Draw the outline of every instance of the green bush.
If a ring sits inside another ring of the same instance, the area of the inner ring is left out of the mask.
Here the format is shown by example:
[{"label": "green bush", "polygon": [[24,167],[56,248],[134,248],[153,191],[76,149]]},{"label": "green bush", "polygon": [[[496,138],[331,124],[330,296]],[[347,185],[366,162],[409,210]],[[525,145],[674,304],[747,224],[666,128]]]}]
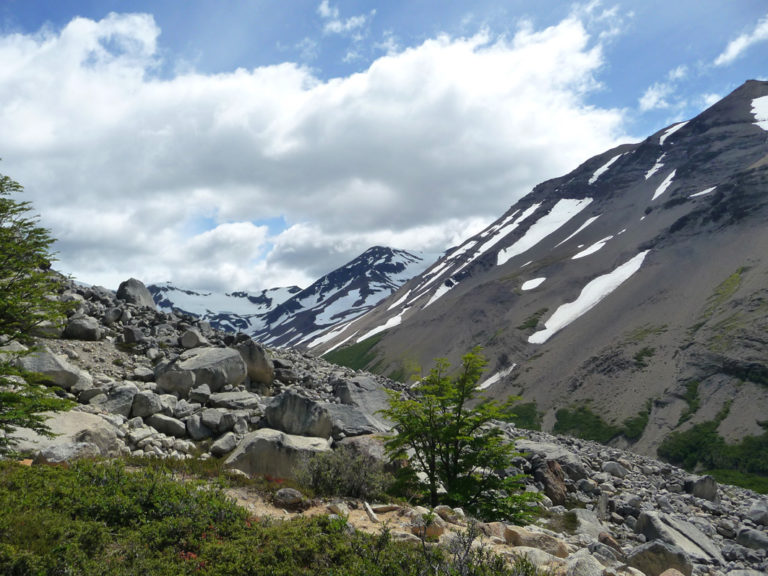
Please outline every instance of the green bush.
[{"label": "green bush", "polygon": [[372,348],[383,338],[384,334],[380,333],[364,340],[358,343],[336,349],[325,354],[323,358],[329,362],[357,370],[366,368],[375,358],[375,353],[372,352]]},{"label": "green bush", "polygon": [[393,475],[386,472],[382,462],[367,454],[363,454],[347,446],[343,446],[330,452],[315,454],[303,460],[298,467],[296,477],[300,484],[309,488],[317,495],[328,496],[343,496],[370,500],[383,497],[394,481]]},{"label": "green bush", "polygon": [[556,420],[553,430],[555,434],[565,434],[589,440],[605,443],[622,434],[622,428],[605,422],[600,416],[594,413],[586,406],[581,405],[571,409],[561,409],[556,412]]}]

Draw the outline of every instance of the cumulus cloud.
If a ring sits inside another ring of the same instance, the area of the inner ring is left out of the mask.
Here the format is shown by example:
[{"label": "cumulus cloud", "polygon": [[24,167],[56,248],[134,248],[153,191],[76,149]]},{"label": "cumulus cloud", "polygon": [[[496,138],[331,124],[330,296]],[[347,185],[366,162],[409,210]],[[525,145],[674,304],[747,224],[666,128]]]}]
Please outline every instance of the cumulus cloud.
[{"label": "cumulus cloud", "polygon": [[638,101],[639,108],[643,113],[651,110],[675,108],[679,110],[685,107],[688,103],[680,95],[678,88],[679,82],[687,77],[688,71],[686,66],[678,66],[668,72],[664,81],[655,83],[648,87]]},{"label": "cumulus cloud", "polygon": [[729,42],[724,50],[714,61],[714,66],[720,66],[729,65],[743,54],[753,45],[757,43],[768,41],[768,14],[764,18],[760,19],[752,31],[742,34],[733,40]]},{"label": "cumulus cloud", "polygon": [[[60,31],[0,36],[0,130],[1,171],[19,180],[58,242],[59,268],[83,281],[113,287],[131,275],[149,282],[170,280],[189,288],[228,290],[308,283],[377,243],[438,254],[491,221],[542,180],[562,174],[623,138],[623,111],[590,106],[586,100],[599,85],[595,78],[604,63],[601,46],[575,15],[543,30],[524,25],[510,38],[482,33],[467,37],[438,36],[408,48],[390,50],[359,74],[323,81],[305,67],[291,63],[206,75],[187,69],[167,78],[154,74],[158,68],[175,69],[160,60],[159,29],[150,15],[111,15],[99,21],[76,18]],[[322,17],[340,19],[337,9],[324,1],[319,8]],[[283,218],[285,229],[270,231],[263,221]]]}]

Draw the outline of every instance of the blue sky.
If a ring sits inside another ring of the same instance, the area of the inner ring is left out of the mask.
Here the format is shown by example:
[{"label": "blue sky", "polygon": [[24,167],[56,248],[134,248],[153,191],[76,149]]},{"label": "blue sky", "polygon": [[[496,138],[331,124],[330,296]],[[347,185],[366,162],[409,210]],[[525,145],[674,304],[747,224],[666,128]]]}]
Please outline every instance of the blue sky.
[{"label": "blue sky", "polygon": [[58,242],[60,268],[82,280],[112,286],[131,275],[149,282],[170,280],[187,287],[234,290],[307,283],[377,243],[437,254],[497,217],[536,183],[561,174],[617,143],[641,139],[674,122],[693,116],[750,78],[768,78],[768,8],[764,1],[587,2],[473,1],[335,1],[2,0],[0,14],[0,115],[6,128],[0,138],[0,170],[20,181]]}]

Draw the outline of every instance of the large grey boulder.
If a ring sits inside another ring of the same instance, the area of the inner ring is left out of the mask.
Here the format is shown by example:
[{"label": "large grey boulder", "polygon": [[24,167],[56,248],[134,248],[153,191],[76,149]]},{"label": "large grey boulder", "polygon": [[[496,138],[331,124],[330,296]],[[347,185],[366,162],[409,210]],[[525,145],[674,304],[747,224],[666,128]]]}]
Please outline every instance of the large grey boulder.
[{"label": "large grey boulder", "polygon": [[222,392],[210,395],[208,402],[210,406],[218,408],[224,408],[233,410],[250,409],[258,408],[260,403],[260,396],[246,391],[236,391],[234,392]]},{"label": "large grey boulder", "polygon": [[148,390],[140,391],[134,396],[132,408],[131,412],[132,416],[144,418],[163,411],[164,406],[161,397],[153,392]]},{"label": "large grey boulder", "polygon": [[228,432],[214,442],[210,449],[211,454],[217,457],[220,457],[230,452],[236,448],[237,444],[237,439],[234,433]]},{"label": "large grey boulder", "polygon": [[146,420],[148,424],[160,432],[166,435],[181,438],[185,437],[187,435],[187,431],[185,423],[177,419],[160,413],[155,413]]},{"label": "large grey boulder", "polygon": [[273,399],[266,409],[264,415],[268,426],[291,434],[326,438],[332,435],[334,439],[340,439],[345,437],[384,432],[387,427],[355,406],[316,401],[302,396],[293,390],[288,390]]},{"label": "large grey boulder", "polygon": [[267,406],[264,415],[267,426],[293,435],[310,436],[325,438],[331,436],[333,425],[330,415],[319,402],[306,398],[291,390],[287,390],[273,399],[271,403]]},{"label": "large grey boulder", "polygon": [[703,562],[724,565],[725,561],[720,550],[713,541],[692,524],[663,513],[647,511],[640,514],[635,527],[635,532],[644,535],[648,541],[658,539],[681,549],[689,556],[694,559]]},{"label": "large grey boulder", "polygon": [[227,385],[237,385],[243,382],[246,376],[246,367],[239,353],[231,348],[216,348],[204,347],[185,351],[174,361],[160,364],[156,369],[155,376],[158,391],[177,394],[180,398],[187,398],[191,390],[200,386],[206,384],[213,393],[218,392]]},{"label": "large grey boulder", "polygon": [[99,400],[93,399],[91,403],[97,404],[106,411],[113,414],[118,414],[126,418],[130,418],[135,396],[138,392],[136,385],[131,383],[125,383],[111,389],[106,393],[106,397]]},{"label": "large grey boulder", "polygon": [[[29,453],[47,462],[62,462],[60,458],[71,459],[88,456],[114,456],[120,453],[116,428],[110,421],[96,414],[73,410],[74,411],[45,414],[46,424],[56,436],[50,438],[42,436],[29,429],[18,429],[14,434],[18,441],[15,447],[20,453]],[[78,446],[86,443],[90,446]],[[97,448],[95,453],[93,447]]]},{"label": "large grey boulder", "polygon": [[80,370],[72,365],[63,358],[54,354],[45,347],[43,347],[38,350],[30,354],[23,356],[17,358],[14,362],[15,367],[26,371],[40,373],[53,384],[62,388],[68,390],[79,381],[80,374]]},{"label": "large grey boulder", "polygon": [[369,376],[358,376],[348,380],[338,380],[333,383],[333,391],[343,404],[354,406],[367,415],[385,429],[391,429],[393,424],[385,419],[380,412],[389,408],[389,398],[386,391],[379,385],[375,379]]},{"label": "large grey boulder", "polygon": [[62,335],[64,338],[88,341],[97,341],[101,339],[103,335],[103,331],[98,320],[90,316],[73,316],[67,323]]},{"label": "large grey boulder", "polygon": [[627,556],[627,564],[642,571],[647,576],[658,576],[668,569],[673,568],[688,576],[692,576],[693,566],[691,560],[684,551],[677,547],[659,540],[655,540],[632,549]]},{"label": "large grey boulder", "polygon": [[762,531],[751,528],[742,528],[738,533],[736,540],[737,543],[748,548],[759,550],[768,550],[768,534]]},{"label": "large grey boulder", "polygon": [[248,377],[254,383],[269,385],[273,382],[275,375],[275,371],[273,363],[262,346],[251,339],[249,339],[236,345],[235,348],[240,354],[246,364]]},{"label": "large grey boulder", "polygon": [[121,283],[118,288],[116,296],[120,300],[139,306],[155,309],[155,304],[151,294],[144,284],[140,281],[131,277],[130,279]]},{"label": "large grey boulder", "polygon": [[331,448],[328,440],[321,438],[313,438],[286,434],[277,430],[264,428],[246,435],[235,450],[230,455],[225,462],[225,467],[237,469],[250,475],[268,475],[280,478],[289,478],[293,476],[298,465],[303,459],[318,453],[329,452]]},{"label": "large grey boulder", "polygon": [[190,349],[209,345],[209,343],[198,328],[190,328],[183,333],[179,338],[179,344],[186,349]]}]

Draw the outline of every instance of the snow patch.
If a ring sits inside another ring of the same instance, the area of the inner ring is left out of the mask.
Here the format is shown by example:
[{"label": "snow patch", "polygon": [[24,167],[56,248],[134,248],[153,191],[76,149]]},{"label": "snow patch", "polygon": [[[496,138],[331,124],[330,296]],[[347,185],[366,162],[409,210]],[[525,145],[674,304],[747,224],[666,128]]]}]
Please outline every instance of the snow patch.
[{"label": "snow patch", "polygon": [[529,280],[523,283],[520,290],[526,291],[534,289],[541,285],[546,279],[546,277],[541,277]]},{"label": "snow patch", "polygon": [[426,308],[435,302],[439,299],[449,291],[450,291],[453,286],[447,286],[444,284],[438,288],[428,302],[423,307]]},{"label": "snow patch", "polygon": [[404,295],[391,305],[388,307],[387,311],[389,311],[395,308],[403,303],[408,297],[411,293],[411,290],[408,290]]},{"label": "snow patch", "polygon": [[517,366],[514,364],[507,369],[501,370],[482,382],[478,387],[478,390],[483,390],[488,388],[492,385],[498,382],[512,372],[512,370]]},{"label": "snow patch", "polygon": [[646,173],[645,178],[647,180],[662,168],[664,165],[662,161],[666,155],[664,152],[657,160],[654,166]]},{"label": "snow patch", "polygon": [[555,248],[566,242],[571,239],[591,224],[601,216],[599,215],[588,218],[575,232],[574,232],[555,246]]},{"label": "snow patch", "polygon": [[716,185],[712,187],[708,188],[700,192],[696,193],[690,195],[689,198],[693,198],[703,196],[708,194],[712,192],[716,189]]},{"label": "snow patch", "polygon": [[603,174],[609,169],[611,165],[619,159],[624,154],[620,154],[610,159],[610,160],[605,164],[596,170],[591,177],[588,183],[590,185],[594,184],[599,178]]},{"label": "snow patch", "polygon": [[512,258],[532,248],[542,240],[557,230],[592,202],[592,198],[582,199],[562,199],[553,207],[549,213],[543,216],[529,228],[525,235],[508,248],[500,250],[497,256],[497,265],[503,265]]},{"label": "snow patch", "polygon": [[534,344],[543,344],[552,336],[589,311],[610,294],[640,269],[645,258],[649,251],[647,250],[638,254],[609,273],[598,277],[589,282],[583,289],[575,301],[561,305],[545,323],[545,329],[536,332],[528,338],[528,342]]},{"label": "snow patch", "polygon": [[768,96],[761,96],[763,97],[756,98],[752,100],[752,112],[754,115],[756,120],[755,124],[764,130],[768,131]]},{"label": "snow patch", "polygon": [[685,126],[689,122],[687,121],[676,124],[673,126],[666,130],[664,134],[660,138],[659,145],[662,146],[667,138]]},{"label": "snow patch", "polygon": [[676,172],[676,169],[671,172],[663,182],[659,185],[654,194],[652,198],[652,201],[664,193],[669,187],[672,183]]},{"label": "snow patch", "polygon": [[571,259],[573,260],[582,258],[592,254],[600,250],[607,242],[613,238],[612,235],[598,241],[575,255]]},{"label": "snow patch", "polygon": [[362,336],[355,341],[358,343],[371,337],[379,333],[387,330],[391,328],[399,325],[402,321],[402,313],[396,316],[387,320],[386,323],[375,328],[366,333]]}]

